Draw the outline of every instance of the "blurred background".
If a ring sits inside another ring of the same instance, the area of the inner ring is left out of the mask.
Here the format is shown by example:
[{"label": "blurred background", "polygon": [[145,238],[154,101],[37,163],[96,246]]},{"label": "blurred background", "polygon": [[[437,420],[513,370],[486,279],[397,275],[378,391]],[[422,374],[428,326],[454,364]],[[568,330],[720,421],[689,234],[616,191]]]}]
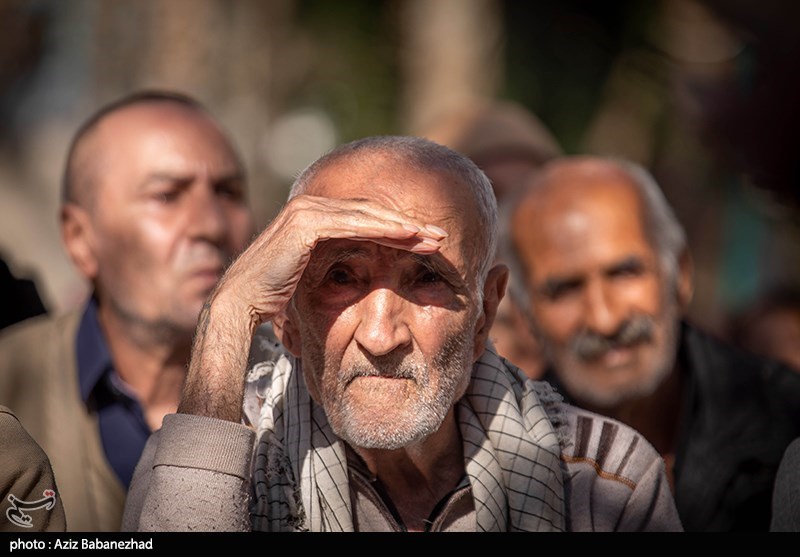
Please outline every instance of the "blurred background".
[{"label": "blurred background", "polygon": [[61,247],[57,214],[60,177],[69,139],[79,123],[99,106],[133,90],[146,87],[179,89],[203,101],[230,131],[249,169],[251,198],[262,227],[277,213],[295,173],[336,144],[368,134],[422,133],[445,112],[486,99],[508,99],[526,106],[550,129],[566,153],[612,154],[639,161],[654,173],[687,230],[696,263],[696,291],[690,317],[713,330],[721,330],[727,317],[774,288],[800,285],[800,157],[798,153],[800,114],[800,3],[788,0],[719,0],[607,1],[577,0],[0,0],[0,253],[17,276],[35,281],[48,311],[58,312],[77,305],[87,291]]}]

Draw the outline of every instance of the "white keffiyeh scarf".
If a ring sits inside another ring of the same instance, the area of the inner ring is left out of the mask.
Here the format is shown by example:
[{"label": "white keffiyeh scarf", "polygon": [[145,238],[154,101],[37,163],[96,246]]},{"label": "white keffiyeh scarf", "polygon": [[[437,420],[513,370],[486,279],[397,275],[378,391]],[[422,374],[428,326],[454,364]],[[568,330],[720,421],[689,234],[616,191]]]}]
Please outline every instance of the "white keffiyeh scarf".
[{"label": "white keffiyeh scarf", "polygon": [[[520,381],[521,373],[489,348],[475,365],[469,390],[458,404],[457,413],[464,446],[465,464],[475,503],[478,531],[563,531],[565,527],[564,496],[559,443],[553,417],[546,412],[544,405],[557,397],[546,384]],[[257,442],[253,464],[254,497],[251,513],[253,531],[353,531],[353,524],[349,484],[344,444],[332,431],[322,409],[312,401],[303,381],[298,362],[282,354],[277,361],[255,365],[250,375],[251,394],[258,390],[260,404],[246,403],[246,410],[257,429]]]}]

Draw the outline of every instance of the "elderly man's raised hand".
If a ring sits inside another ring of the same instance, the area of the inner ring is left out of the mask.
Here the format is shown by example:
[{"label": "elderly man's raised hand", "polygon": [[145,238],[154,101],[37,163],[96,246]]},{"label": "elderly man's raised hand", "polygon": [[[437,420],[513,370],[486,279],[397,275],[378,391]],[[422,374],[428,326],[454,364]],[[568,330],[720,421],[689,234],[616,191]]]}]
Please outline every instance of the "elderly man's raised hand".
[{"label": "elderly man's raised hand", "polygon": [[342,239],[374,242],[384,246],[424,254],[436,253],[447,234],[443,230],[373,201],[299,195],[291,199],[272,222],[232,264],[209,299],[200,317],[180,412],[200,414],[236,421],[240,420],[244,378],[250,342],[258,325],[279,316],[291,299],[317,245],[325,240]]},{"label": "elderly man's raised hand", "polygon": [[244,253],[236,260],[220,283],[215,297],[223,297],[248,313],[257,325],[278,315],[291,299],[315,247],[322,241],[336,239],[371,241],[385,246],[423,254],[431,254],[437,252],[446,233],[442,230],[372,201],[330,198],[301,195],[291,200],[269,226],[255,239]]}]

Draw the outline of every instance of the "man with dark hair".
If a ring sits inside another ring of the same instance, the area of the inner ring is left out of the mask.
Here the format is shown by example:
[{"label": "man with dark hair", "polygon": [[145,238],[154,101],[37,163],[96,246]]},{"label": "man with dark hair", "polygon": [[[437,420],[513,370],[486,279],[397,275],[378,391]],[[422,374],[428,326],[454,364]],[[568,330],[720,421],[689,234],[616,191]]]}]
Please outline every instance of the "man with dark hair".
[{"label": "man with dark hair", "polygon": [[545,376],[568,401],[631,425],[655,446],[667,463],[682,524],[687,531],[767,530],[770,523],[770,499],[777,466],[788,443],[800,434],[800,375],[779,364],[736,349],[692,326],[684,317],[692,294],[692,263],[683,230],[653,177],[642,167],[623,160],[577,155],[550,161],[505,208],[504,260],[511,266],[510,294],[515,303],[526,312],[531,330],[538,338],[549,364]]},{"label": "man with dark hair", "polygon": [[[681,530],[660,456],[638,433],[621,424],[564,404],[546,384],[529,381],[521,370],[499,357],[486,340],[506,285],[507,269],[495,261],[498,210],[489,180],[469,158],[427,140],[406,137],[373,137],[345,144],[315,162],[298,178],[282,211],[228,270],[201,313],[180,407],[149,440],[131,486],[123,528],[147,530],[368,531],[448,531]],[[248,353],[260,324],[271,320],[285,350],[249,366]]]},{"label": "man with dark hair", "polygon": [[61,215],[61,235],[71,259],[93,288],[85,306],[65,315],[31,319],[4,332],[0,342],[0,401],[10,407],[52,460],[70,530],[102,531],[119,529],[125,496],[136,462],[150,433],[160,427],[163,416],[176,410],[185,376],[192,336],[202,305],[230,261],[247,245],[254,231],[252,215],[246,201],[244,169],[229,139],[210,115],[194,99],[168,92],[145,92],[126,97],[101,109],[80,128],[70,147],[64,175]]}]

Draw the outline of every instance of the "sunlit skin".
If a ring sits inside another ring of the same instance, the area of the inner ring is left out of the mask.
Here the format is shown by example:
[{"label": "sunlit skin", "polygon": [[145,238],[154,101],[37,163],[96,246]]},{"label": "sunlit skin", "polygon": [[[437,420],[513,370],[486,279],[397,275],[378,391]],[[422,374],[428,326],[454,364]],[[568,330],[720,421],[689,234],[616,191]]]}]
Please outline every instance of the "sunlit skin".
[{"label": "sunlit skin", "polygon": [[[448,180],[447,175],[435,176],[385,168],[364,167],[363,173],[338,173],[334,167],[316,180],[315,193],[331,197],[359,196],[368,185],[373,199],[406,214],[449,231],[438,254],[427,257],[363,242],[338,240],[319,245],[297,289],[296,313],[307,316],[300,329],[305,376],[312,395],[323,405],[335,431],[357,446],[392,437],[389,447],[402,446],[438,428],[443,415],[464,392],[473,360],[479,352],[472,346],[479,308],[471,297],[476,287],[475,265],[460,248],[470,230],[463,222],[476,222],[470,196],[452,194],[457,188],[431,186],[431,182]],[[446,351],[445,343],[459,338],[450,377],[434,363]],[[399,364],[415,366],[417,377],[396,377]],[[436,399],[442,401],[434,411]]]},{"label": "sunlit skin", "polygon": [[680,380],[675,368],[679,319],[691,292],[689,259],[681,257],[677,275],[670,279],[644,227],[643,206],[629,177],[611,164],[592,160],[565,162],[550,168],[540,186],[531,189],[513,216],[513,237],[526,270],[532,326],[558,376],[578,404],[622,420],[640,430],[669,461],[674,448],[676,416],[680,401]]},{"label": "sunlit skin", "polygon": [[[68,203],[62,211],[62,225],[66,246],[81,271],[92,284],[99,303],[99,317],[120,376],[137,391],[146,407],[157,406],[172,412],[177,405],[177,394],[162,394],[172,402],[160,404],[153,399],[162,397],[156,390],[180,388],[199,311],[233,257],[243,250],[254,233],[253,219],[245,198],[243,170],[226,137],[206,115],[173,103],[162,102],[130,106],[106,117],[86,139],[77,154],[81,171],[88,176],[88,186],[81,186],[78,203]],[[155,411],[150,425],[158,427],[163,412]],[[167,381],[162,381],[167,367],[175,370]]]},{"label": "sunlit skin", "polygon": [[179,411],[239,422],[248,345],[257,324],[270,319],[285,347],[300,359],[309,393],[324,409],[334,431],[352,446],[382,485],[409,530],[422,530],[435,505],[456,486],[464,471],[461,441],[453,406],[466,390],[473,363],[482,354],[497,305],[504,294],[507,272],[504,266],[493,267],[479,296],[475,238],[478,232],[476,200],[468,187],[449,173],[413,170],[405,161],[371,150],[332,164],[317,174],[306,191],[291,200],[226,273],[201,316],[190,365],[187,386]]}]

